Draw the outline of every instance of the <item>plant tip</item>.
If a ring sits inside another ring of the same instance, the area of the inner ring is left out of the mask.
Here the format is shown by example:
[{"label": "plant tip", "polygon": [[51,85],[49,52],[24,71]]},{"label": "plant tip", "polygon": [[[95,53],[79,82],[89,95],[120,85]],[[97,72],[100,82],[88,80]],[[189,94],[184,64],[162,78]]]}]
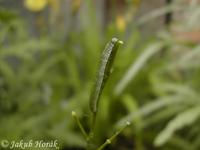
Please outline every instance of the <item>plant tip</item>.
[{"label": "plant tip", "polygon": [[112,142],[110,141],[112,140],[108,139],[105,141],[109,144]]},{"label": "plant tip", "polygon": [[128,126],[131,124],[128,120],[126,123],[127,127]]},{"label": "plant tip", "polygon": [[121,44],[125,43],[124,42],[120,40],[119,43]]},{"label": "plant tip", "polygon": [[76,116],[76,112],[74,111],[72,111],[71,114],[72,116]]}]

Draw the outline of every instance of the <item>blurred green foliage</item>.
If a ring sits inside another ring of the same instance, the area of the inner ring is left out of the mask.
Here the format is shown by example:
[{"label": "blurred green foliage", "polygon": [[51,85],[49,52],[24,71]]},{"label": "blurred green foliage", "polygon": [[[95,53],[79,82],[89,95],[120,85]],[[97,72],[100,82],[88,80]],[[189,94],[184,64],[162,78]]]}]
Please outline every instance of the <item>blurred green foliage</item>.
[{"label": "blurred green foliage", "polygon": [[[95,8],[91,1],[84,1],[83,5],[85,9],[80,9],[79,12],[72,13],[72,18],[78,18],[79,22],[78,30],[75,25],[76,21],[72,21],[69,29],[66,34],[55,29],[49,33],[46,24],[42,26],[37,27],[38,35],[33,33],[29,23],[15,11],[1,8],[0,11],[0,123],[0,141],[4,139],[18,141],[22,139],[28,140],[31,139],[35,140],[42,139],[49,140],[58,139],[60,148],[67,149],[71,147],[84,148],[86,145],[85,141],[78,128],[76,123],[71,116],[71,111],[74,110],[78,113],[86,129],[89,127],[89,97],[92,85],[95,79],[95,75],[101,52],[107,42],[114,36],[118,37],[124,41],[124,45],[118,53],[116,57],[113,71],[103,94],[99,106],[98,120],[95,135],[97,144],[103,143],[107,137],[110,137],[113,132],[127,121],[132,122],[132,125],[121,134],[109,148],[112,149],[129,149],[133,148],[137,150],[152,149],[169,150],[196,150],[200,149],[200,129],[199,125],[200,117],[200,104],[199,97],[200,83],[199,79],[200,73],[200,48],[199,44],[188,41],[178,41],[173,31],[164,28],[159,32],[148,38],[144,38],[139,28],[142,24],[146,24],[156,17],[161,16],[170,11],[174,12],[179,11],[190,12],[185,21],[184,19],[172,22],[174,24],[183,31],[195,28],[200,23],[194,18],[199,18],[199,5],[193,5],[187,6],[176,3],[169,7],[165,7],[154,11],[141,17],[137,20],[126,22],[126,31],[120,31],[117,24],[113,20],[104,27],[97,17]],[[35,13],[35,21],[43,15]]]}]

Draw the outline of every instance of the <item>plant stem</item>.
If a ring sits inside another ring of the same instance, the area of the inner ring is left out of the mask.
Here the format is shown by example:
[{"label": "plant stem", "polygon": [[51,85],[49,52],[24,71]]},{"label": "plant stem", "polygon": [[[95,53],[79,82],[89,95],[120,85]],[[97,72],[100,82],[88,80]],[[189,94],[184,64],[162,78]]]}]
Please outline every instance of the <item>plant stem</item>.
[{"label": "plant stem", "polygon": [[75,120],[77,122],[78,126],[80,129],[82,133],[86,140],[89,139],[89,138],[81,123],[80,120],[75,111],[72,111],[72,116]]},{"label": "plant stem", "polygon": [[94,139],[94,131],[96,120],[96,113],[92,113],[91,116],[91,124],[89,136],[87,142],[87,150],[94,150],[93,137]]},{"label": "plant stem", "polygon": [[130,122],[126,122],[126,125],[124,126],[120,129],[112,136],[103,143],[97,150],[103,150],[103,147],[104,149],[107,145],[111,144],[112,141],[123,131],[126,127],[130,125]]}]

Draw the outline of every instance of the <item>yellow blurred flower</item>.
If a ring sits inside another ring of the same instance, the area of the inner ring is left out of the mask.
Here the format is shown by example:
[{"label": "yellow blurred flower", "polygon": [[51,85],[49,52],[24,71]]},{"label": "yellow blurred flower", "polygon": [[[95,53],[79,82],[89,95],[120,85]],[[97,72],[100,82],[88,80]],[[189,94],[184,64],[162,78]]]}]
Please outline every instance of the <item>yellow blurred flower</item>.
[{"label": "yellow blurred flower", "polygon": [[36,12],[43,10],[47,5],[48,4],[48,0],[24,0],[24,5],[27,9],[31,11]]},{"label": "yellow blurred flower", "polygon": [[81,0],[73,0],[72,3],[72,10],[74,13],[78,11],[80,7],[81,3]]},{"label": "yellow blurred flower", "polygon": [[126,21],[124,16],[120,15],[118,15],[116,19],[116,25],[118,30],[122,32],[124,32],[126,28]]}]

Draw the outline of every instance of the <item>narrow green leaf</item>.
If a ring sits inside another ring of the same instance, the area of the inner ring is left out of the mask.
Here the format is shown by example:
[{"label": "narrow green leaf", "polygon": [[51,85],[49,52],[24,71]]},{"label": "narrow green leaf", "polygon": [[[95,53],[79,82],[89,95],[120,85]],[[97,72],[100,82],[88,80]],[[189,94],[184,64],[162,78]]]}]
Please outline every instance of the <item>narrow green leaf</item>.
[{"label": "narrow green leaf", "polygon": [[102,54],[101,60],[99,68],[97,75],[96,83],[95,84],[92,91],[90,98],[90,108],[93,113],[96,113],[97,111],[97,107],[99,99],[105,84],[110,75],[111,70],[114,59],[115,59],[116,53],[118,49],[120,44],[122,44],[124,43],[116,38],[112,38],[112,39],[106,46]]},{"label": "narrow green leaf", "polygon": [[131,66],[127,71],[124,76],[119,82],[114,90],[114,93],[116,96],[121,94],[122,92],[133,79],[137,74],[143,67],[152,56],[153,56],[161,50],[162,50],[162,49],[164,45],[162,42],[158,42],[151,44],[137,59]]},{"label": "narrow green leaf", "polygon": [[126,116],[120,119],[116,124],[116,126],[117,128],[123,126],[124,122],[128,121],[133,122],[136,118],[137,120],[138,116],[147,117],[154,112],[164,108],[165,107],[167,107],[175,105],[186,104],[190,104],[198,101],[196,100],[191,99],[190,101],[187,100],[191,97],[185,95],[177,94],[173,95],[172,95],[161,97],[163,98],[158,98],[158,99],[153,101],[153,102],[146,104],[137,111],[132,112],[130,113]]},{"label": "narrow green leaf", "polygon": [[174,119],[169,122],[167,126],[156,138],[154,142],[154,143],[156,146],[160,146],[167,142],[173,135],[175,131],[176,131],[183,128],[184,127],[188,125],[190,125],[194,123],[200,116],[200,107],[198,106],[196,107],[195,107],[185,111],[186,112],[181,113],[174,118]]}]

